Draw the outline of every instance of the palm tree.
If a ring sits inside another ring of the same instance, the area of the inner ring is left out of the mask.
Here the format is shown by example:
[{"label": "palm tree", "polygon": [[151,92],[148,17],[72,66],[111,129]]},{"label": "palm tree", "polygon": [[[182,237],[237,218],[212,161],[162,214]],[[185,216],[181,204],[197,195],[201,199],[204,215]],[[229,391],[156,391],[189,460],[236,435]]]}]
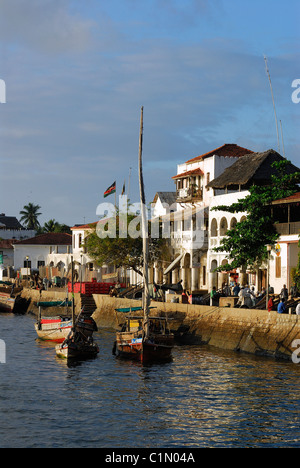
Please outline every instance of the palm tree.
[{"label": "palm tree", "polygon": [[19,212],[22,216],[20,219],[24,224],[27,229],[34,230],[38,230],[40,224],[37,217],[43,214],[37,211],[41,208],[39,205],[35,205],[32,203],[28,203],[28,205],[24,206],[23,210]]},{"label": "palm tree", "polygon": [[44,232],[48,233],[53,232],[57,232],[57,230],[59,227],[59,223],[54,219],[50,219],[49,221],[44,224],[43,231]]}]

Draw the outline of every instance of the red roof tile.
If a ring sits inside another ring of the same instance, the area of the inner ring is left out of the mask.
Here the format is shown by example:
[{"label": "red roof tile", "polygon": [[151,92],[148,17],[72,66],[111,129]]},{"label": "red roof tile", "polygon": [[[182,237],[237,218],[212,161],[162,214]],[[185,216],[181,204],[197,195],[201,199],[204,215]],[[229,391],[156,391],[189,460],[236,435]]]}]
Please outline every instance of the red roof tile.
[{"label": "red roof tile", "polygon": [[65,233],[46,233],[37,236],[33,238],[23,240],[15,242],[15,245],[72,245],[72,235]]},{"label": "red roof tile", "polygon": [[189,176],[204,175],[203,171],[200,171],[202,170],[198,168],[196,169],[182,173],[172,177],[172,179],[176,179],[185,177]]},{"label": "red roof tile", "polygon": [[201,160],[214,155],[222,156],[227,157],[238,157],[246,155],[254,152],[246,148],[241,147],[236,144],[225,144],[209,152],[196,157],[191,159],[185,162],[188,164]]},{"label": "red roof tile", "polygon": [[13,245],[16,241],[12,239],[7,240],[5,239],[1,240],[0,241],[0,249],[13,249]]}]

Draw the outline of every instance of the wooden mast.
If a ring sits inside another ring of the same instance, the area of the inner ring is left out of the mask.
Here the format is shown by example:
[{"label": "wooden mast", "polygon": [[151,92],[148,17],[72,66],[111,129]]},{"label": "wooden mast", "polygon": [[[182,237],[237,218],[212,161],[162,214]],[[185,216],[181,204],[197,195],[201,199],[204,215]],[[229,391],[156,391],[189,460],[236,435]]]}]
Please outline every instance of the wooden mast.
[{"label": "wooden mast", "polygon": [[149,336],[149,322],[148,318],[149,314],[150,299],[149,290],[148,262],[149,243],[147,218],[145,194],[143,178],[142,158],[143,142],[143,106],[141,109],[140,131],[139,142],[139,184],[140,192],[141,212],[142,228],[143,250],[143,270],[144,292],[142,300],[142,305],[144,316],[144,339],[147,339]]},{"label": "wooden mast", "polygon": [[75,331],[75,308],[74,291],[74,267],[73,256],[71,256],[71,275],[72,293],[72,329],[74,333]]}]

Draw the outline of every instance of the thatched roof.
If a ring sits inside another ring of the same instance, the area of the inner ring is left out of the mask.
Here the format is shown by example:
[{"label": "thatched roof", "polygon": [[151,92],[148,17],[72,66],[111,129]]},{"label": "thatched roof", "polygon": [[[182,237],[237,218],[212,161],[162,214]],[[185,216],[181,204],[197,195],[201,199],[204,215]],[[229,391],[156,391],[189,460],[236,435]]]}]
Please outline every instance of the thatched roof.
[{"label": "thatched roof", "polygon": [[[231,166],[224,171],[221,175],[210,182],[207,186],[216,189],[224,189],[225,187],[241,185],[241,186],[250,185],[253,183],[260,184],[270,180],[271,175],[276,175],[276,169],[271,167],[275,161],[279,161],[284,159],[281,155],[272,149],[270,149],[264,152],[247,154],[241,157]],[[290,163],[287,168],[287,173],[289,174],[300,171],[300,169]]]}]

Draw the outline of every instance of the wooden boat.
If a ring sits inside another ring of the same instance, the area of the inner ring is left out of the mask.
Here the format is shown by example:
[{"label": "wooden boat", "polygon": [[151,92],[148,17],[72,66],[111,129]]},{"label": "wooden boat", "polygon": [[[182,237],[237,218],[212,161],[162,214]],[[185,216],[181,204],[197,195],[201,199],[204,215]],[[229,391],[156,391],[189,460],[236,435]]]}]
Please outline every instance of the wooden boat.
[{"label": "wooden boat", "polygon": [[126,316],[126,323],[121,332],[117,332],[114,350],[114,354],[120,357],[139,361],[143,363],[150,363],[154,361],[166,361],[171,359],[172,355],[172,349],[174,345],[174,336],[170,331],[167,323],[167,319],[163,317],[148,317],[149,325],[149,333],[147,338],[144,333],[143,326],[144,316]]},{"label": "wooden boat", "polygon": [[39,339],[46,341],[50,341],[58,343],[62,343],[66,339],[70,332],[72,328],[72,319],[68,317],[58,316],[53,317],[44,317],[39,319],[35,324],[35,329]]},{"label": "wooden boat", "polygon": [[97,344],[93,342],[93,338],[91,337],[85,338],[81,333],[76,331],[74,332],[72,331],[67,339],[63,343],[56,346],[56,354],[59,358],[70,359],[83,359],[96,357],[99,352],[99,348]]},{"label": "wooden boat", "polygon": [[144,292],[142,300],[142,316],[136,317],[127,317],[126,323],[121,332],[116,332],[116,339],[113,350],[113,353],[120,357],[137,360],[143,363],[150,363],[154,361],[170,360],[172,353],[172,349],[174,345],[174,335],[169,332],[166,319],[161,317],[149,317],[150,302],[148,262],[149,241],[147,225],[146,204],[143,179],[142,162],[143,124],[143,106],[141,112],[140,136],[139,147],[139,182],[140,190],[143,250],[143,276]]},{"label": "wooden boat", "polygon": [[15,303],[15,298],[10,296],[12,295],[8,292],[2,292],[1,290],[0,295],[0,312],[8,313],[12,313],[14,309]]},{"label": "wooden boat", "polygon": [[[29,301],[28,301],[20,296],[20,292],[22,291],[22,288],[15,288],[15,285],[10,285],[8,282],[6,286],[0,286],[0,313],[16,313],[21,314],[26,313],[28,307]],[[4,284],[4,282],[1,283]]]},{"label": "wooden boat", "polygon": [[[57,357],[67,359],[84,359],[96,357],[99,352],[99,347],[93,340],[92,336],[94,331],[97,331],[97,327],[95,322],[89,314],[85,314],[83,308],[76,321],[75,316],[75,309],[74,296],[73,294],[72,303],[72,326],[68,336],[64,341],[56,346],[56,353]],[[72,292],[73,290],[73,276],[74,278],[73,257],[71,261],[72,269]]]},{"label": "wooden boat", "polygon": [[[37,333],[39,339],[46,341],[50,341],[58,343],[63,343],[64,341],[69,335],[72,330],[73,326],[73,322],[72,317],[66,316],[41,317],[41,312],[39,312],[39,318],[35,325],[35,329]],[[75,327],[76,331],[80,332],[87,338],[93,335],[93,331],[97,331],[97,326],[94,320],[89,314],[85,314],[84,310],[83,308],[76,321]]]}]

